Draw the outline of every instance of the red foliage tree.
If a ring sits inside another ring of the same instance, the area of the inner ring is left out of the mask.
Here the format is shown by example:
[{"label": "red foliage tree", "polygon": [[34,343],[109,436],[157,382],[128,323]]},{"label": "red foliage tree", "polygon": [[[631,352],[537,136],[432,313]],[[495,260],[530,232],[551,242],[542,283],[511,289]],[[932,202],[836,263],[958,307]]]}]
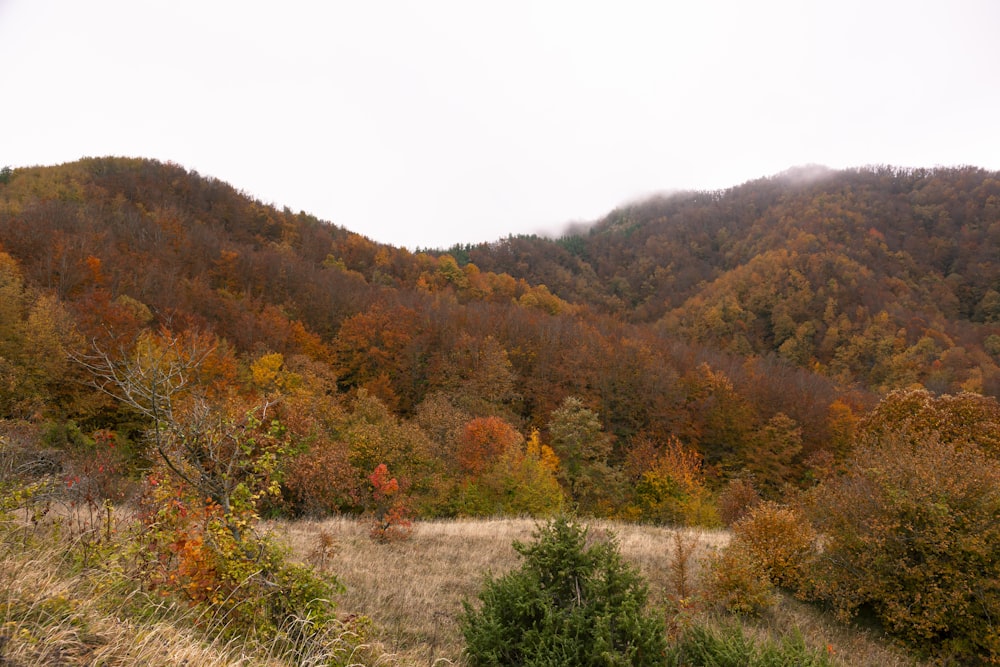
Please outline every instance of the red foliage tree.
[{"label": "red foliage tree", "polygon": [[378,465],[368,479],[372,486],[372,494],[373,506],[371,513],[371,526],[370,535],[375,541],[386,542],[406,539],[410,536],[412,529],[412,524],[409,518],[410,512],[400,492],[400,486],[396,478],[389,475],[388,467],[384,463]]}]

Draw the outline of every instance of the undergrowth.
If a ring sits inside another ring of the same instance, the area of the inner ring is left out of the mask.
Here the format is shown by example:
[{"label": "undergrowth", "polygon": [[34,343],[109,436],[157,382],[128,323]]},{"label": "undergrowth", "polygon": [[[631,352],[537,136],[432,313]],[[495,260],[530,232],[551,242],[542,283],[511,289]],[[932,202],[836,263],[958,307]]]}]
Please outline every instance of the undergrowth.
[{"label": "undergrowth", "polygon": [[667,664],[673,667],[834,667],[832,659],[820,651],[809,648],[800,632],[794,631],[777,640],[768,638],[762,640],[756,639],[745,632],[741,626],[733,624],[712,625],[708,624],[697,624],[691,626],[668,651]]},{"label": "undergrowth", "polygon": [[26,480],[11,474],[13,466],[6,466],[6,474],[0,477],[0,665],[22,667],[57,665],[231,665],[323,665],[388,664],[390,660],[367,641],[369,620],[359,617],[341,619],[330,612],[316,616],[311,609],[333,610],[334,601],[316,598],[311,604],[295,605],[288,602],[328,594],[334,589],[309,568],[286,561],[277,545],[261,551],[259,570],[269,568],[271,577],[265,581],[254,571],[232,585],[232,592],[217,603],[196,598],[149,579],[149,561],[140,556],[141,546],[148,542],[150,526],[131,512],[110,504],[75,506],[67,498],[64,481],[53,478]]},{"label": "undergrowth", "polygon": [[[175,566],[198,564],[201,553],[197,535],[212,538],[212,529],[188,533],[158,553],[177,558],[173,563],[144,560],[140,553],[155,535],[147,515],[108,503],[70,505],[62,479],[17,477],[18,459],[0,448],[0,645],[0,666],[13,667],[52,665],[282,665],[353,665],[462,664],[461,601],[477,595],[487,571],[498,577],[515,569],[520,561],[512,543],[529,537],[539,526],[532,521],[418,522],[409,541],[375,542],[357,519],[320,522],[265,522],[260,544],[273,548],[267,558],[281,556],[284,566],[271,565],[272,574],[286,569],[308,585],[333,571],[349,590],[337,600],[343,608],[360,615],[333,614],[323,618],[274,607],[269,588],[290,583],[275,579],[231,583],[248,609],[270,610],[260,633],[242,631],[255,615],[234,613],[213,602],[206,571]],[[815,610],[783,594],[755,620],[706,614],[705,563],[729,541],[726,533],[707,531],[679,532],[665,528],[593,522],[592,535],[597,544],[614,532],[624,561],[635,566],[649,586],[648,612],[665,614],[671,600],[683,618],[674,613],[663,659],[670,665],[901,665],[915,662],[824,618]],[[161,574],[182,573],[187,577],[178,587],[147,576],[152,571]],[[213,518],[210,513],[196,517],[206,527]]]},{"label": "undergrowth", "polygon": [[[77,534],[72,536],[58,523],[25,531],[22,525],[0,531],[0,664],[22,667],[49,665],[204,665],[338,665],[379,663],[377,652],[365,642],[367,629],[364,621],[319,624],[307,617],[288,617],[285,624],[269,637],[242,639],[232,632],[232,621],[224,614],[214,615],[187,602],[148,590],[129,576],[129,564],[114,554],[121,542],[91,546]],[[82,567],[81,551],[88,548],[93,565]]]}]

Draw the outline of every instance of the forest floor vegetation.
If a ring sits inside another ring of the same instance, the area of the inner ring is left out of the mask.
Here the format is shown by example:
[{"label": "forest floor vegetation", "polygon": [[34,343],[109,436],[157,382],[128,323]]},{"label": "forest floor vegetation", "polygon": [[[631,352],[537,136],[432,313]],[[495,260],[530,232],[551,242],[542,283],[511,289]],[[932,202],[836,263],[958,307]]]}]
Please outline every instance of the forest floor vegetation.
[{"label": "forest floor vegetation", "polygon": [[[136,541],[134,517],[128,511],[116,508],[102,517],[85,509],[54,505],[41,514],[19,511],[0,516],[0,667],[75,666],[79,665],[171,667],[189,665],[201,667],[311,665],[386,664],[363,638],[363,623],[330,624],[322,633],[303,632],[296,642],[288,629],[269,638],[251,641],[228,631],[232,620],[144,586],[131,572],[125,555]],[[307,628],[310,619],[299,619]]]}]

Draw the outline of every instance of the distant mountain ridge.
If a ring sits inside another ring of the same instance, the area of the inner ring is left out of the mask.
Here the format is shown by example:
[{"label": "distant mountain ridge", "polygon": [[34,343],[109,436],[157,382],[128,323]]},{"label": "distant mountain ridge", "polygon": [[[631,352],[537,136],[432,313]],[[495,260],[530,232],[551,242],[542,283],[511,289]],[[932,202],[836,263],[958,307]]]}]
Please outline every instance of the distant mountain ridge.
[{"label": "distant mountain ridge", "polygon": [[[936,389],[954,388],[956,369],[930,372],[945,351],[962,348],[969,364],[991,367],[996,354],[978,355],[988,337],[996,335],[1000,308],[1000,174],[975,168],[903,169],[879,167],[840,171],[813,169],[754,181],[722,191],[687,193],[657,198],[615,210],[584,233],[552,241],[536,237],[518,237],[460,249],[477,267],[544,284],[559,297],[639,322],[655,324],[660,330],[741,354],[777,354],[800,365],[854,375],[877,387],[927,381]],[[927,364],[928,372],[886,366]],[[882,346],[882,354],[856,347]],[[890,362],[874,357],[911,356]],[[988,392],[1000,389],[990,375]],[[982,387],[971,373],[969,388]]]}]

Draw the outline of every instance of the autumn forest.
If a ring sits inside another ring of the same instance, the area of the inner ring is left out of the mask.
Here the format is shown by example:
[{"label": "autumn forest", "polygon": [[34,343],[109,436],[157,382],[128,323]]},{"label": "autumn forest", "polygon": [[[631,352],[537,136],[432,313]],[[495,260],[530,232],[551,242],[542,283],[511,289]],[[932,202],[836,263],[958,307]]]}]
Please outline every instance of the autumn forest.
[{"label": "autumn forest", "polygon": [[[935,483],[972,517],[952,532],[983,537],[997,531],[1000,503],[988,480],[968,477],[968,470],[999,472],[1000,319],[1000,174],[975,168],[796,170],[719,191],[679,193],[630,204],[559,238],[513,236],[484,244],[412,251],[381,244],[303,212],[275,209],[224,183],[169,163],[127,158],[89,158],[60,166],[5,169],[0,176],[0,444],[0,489],[28,488],[49,473],[82,502],[133,502],[158,516],[143,548],[160,555],[141,565],[143,583],[209,605],[228,580],[243,581],[251,524],[263,517],[365,516],[374,540],[404,540],[414,520],[459,517],[572,515],[658,525],[731,526],[759,503],[790,534],[847,534],[853,484],[876,484],[895,473],[867,478],[861,454],[885,461],[916,445],[923,472],[941,474],[943,455],[954,477]],[[863,591],[824,566],[769,570],[774,584],[851,616],[869,607],[887,630],[927,654],[1000,659],[998,582],[989,576],[940,614],[924,596],[922,614],[869,583]],[[996,546],[964,543],[970,568],[996,570]],[[311,580],[274,557],[270,565],[302,590]],[[868,537],[829,541],[848,554]],[[27,502],[23,497],[0,507],[0,517]],[[932,589],[956,573],[946,568]]]}]

